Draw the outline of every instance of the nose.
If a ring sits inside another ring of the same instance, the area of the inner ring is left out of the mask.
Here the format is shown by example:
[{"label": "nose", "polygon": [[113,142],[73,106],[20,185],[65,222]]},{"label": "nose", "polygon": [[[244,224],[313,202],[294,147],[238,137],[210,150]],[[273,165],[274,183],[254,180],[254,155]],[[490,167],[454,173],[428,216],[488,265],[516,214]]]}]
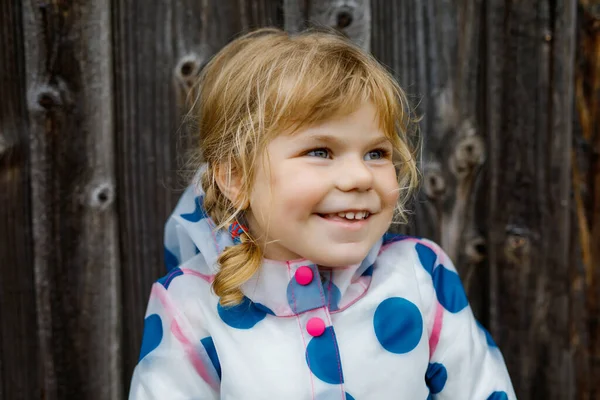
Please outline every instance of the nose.
[{"label": "nose", "polygon": [[352,191],[367,191],[371,189],[373,184],[373,171],[365,164],[364,160],[352,158],[342,163],[340,163],[337,174],[337,185],[338,189],[345,192]]}]

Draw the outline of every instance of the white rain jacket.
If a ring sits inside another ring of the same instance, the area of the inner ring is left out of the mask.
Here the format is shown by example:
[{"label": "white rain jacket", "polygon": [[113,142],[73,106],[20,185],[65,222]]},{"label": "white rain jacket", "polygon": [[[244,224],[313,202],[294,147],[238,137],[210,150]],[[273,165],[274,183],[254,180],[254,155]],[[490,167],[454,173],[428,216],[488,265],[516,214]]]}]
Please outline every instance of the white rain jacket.
[{"label": "white rain jacket", "polygon": [[175,400],[241,399],[246,400],[343,400],[432,399],[447,400],[516,400],[502,355],[487,331],[476,322],[455,267],[443,251],[431,241],[414,237],[386,235],[374,246],[361,264],[328,271],[319,271],[319,267],[308,260],[281,262],[265,260],[259,273],[243,286],[244,300],[238,307],[222,308],[211,288],[219,252],[233,242],[228,231],[213,232],[214,224],[203,210],[201,193],[190,187],[184,194],[166,225],[165,252],[168,273],[153,285],[147,310],[140,356],[131,383],[130,400],[168,399]]}]

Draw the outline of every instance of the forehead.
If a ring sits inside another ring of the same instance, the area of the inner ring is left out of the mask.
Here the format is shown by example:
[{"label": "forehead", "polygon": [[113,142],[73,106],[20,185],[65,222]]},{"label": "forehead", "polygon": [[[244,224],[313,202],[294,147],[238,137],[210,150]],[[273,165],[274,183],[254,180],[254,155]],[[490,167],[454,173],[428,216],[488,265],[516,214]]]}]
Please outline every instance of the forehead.
[{"label": "forehead", "polygon": [[311,124],[307,124],[303,125],[299,123],[292,129],[290,129],[286,132],[290,137],[307,136],[342,135],[346,132],[357,130],[361,130],[366,137],[372,135],[379,136],[386,135],[383,131],[379,112],[371,102],[365,102],[354,110],[350,112],[334,114],[333,116]]}]

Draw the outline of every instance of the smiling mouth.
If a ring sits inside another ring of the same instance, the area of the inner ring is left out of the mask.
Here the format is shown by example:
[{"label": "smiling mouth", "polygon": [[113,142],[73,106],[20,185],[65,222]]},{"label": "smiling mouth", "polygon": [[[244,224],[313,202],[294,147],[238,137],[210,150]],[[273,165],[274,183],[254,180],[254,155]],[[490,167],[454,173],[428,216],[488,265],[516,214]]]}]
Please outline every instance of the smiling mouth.
[{"label": "smiling mouth", "polygon": [[317,214],[322,218],[335,221],[340,221],[355,222],[367,220],[372,214],[366,211],[356,211],[354,212],[343,212],[332,214]]}]

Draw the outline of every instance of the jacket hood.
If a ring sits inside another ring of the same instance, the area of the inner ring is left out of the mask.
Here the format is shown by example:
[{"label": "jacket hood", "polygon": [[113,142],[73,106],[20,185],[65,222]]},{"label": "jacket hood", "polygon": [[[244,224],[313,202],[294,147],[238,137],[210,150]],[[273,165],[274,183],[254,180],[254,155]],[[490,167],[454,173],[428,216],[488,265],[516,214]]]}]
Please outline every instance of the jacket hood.
[{"label": "jacket hood", "polygon": [[202,262],[208,268],[208,272],[213,274],[217,272],[216,263],[218,256],[225,247],[234,245],[232,237],[228,231],[222,229],[216,230],[214,221],[207,214],[203,205],[204,193],[201,188],[196,185],[190,185],[183,193],[174,210],[166,222],[164,234],[164,256],[166,267],[168,271],[194,261],[195,263]]}]

